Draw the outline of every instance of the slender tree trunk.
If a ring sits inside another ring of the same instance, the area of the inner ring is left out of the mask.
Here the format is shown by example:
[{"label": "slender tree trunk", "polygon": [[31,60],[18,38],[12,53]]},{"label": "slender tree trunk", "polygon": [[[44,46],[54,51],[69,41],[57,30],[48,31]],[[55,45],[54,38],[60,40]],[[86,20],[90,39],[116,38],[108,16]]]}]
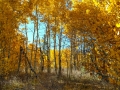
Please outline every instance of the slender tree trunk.
[{"label": "slender tree trunk", "polygon": [[41,46],[40,48],[40,56],[41,64],[41,68],[40,69],[42,73],[44,69],[44,58],[43,53],[41,49]]},{"label": "slender tree trunk", "polygon": [[73,48],[72,43],[73,45],[72,40],[71,38],[71,49],[70,62],[70,75],[72,72],[72,59],[73,61],[72,57],[73,53]]},{"label": "slender tree trunk", "polygon": [[67,53],[65,53],[67,66],[67,78],[69,75],[69,65],[67,57]]},{"label": "slender tree trunk", "polygon": [[[55,26],[54,36],[54,56],[55,68],[54,66],[55,70],[55,71],[57,75],[57,69],[56,56],[56,29],[57,29]],[[56,27],[56,16],[55,18],[55,25]]]},{"label": "slender tree trunk", "polygon": [[73,35],[74,31],[72,31],[71,35],[71,39],[70,46],[71,44],[71,49],[70,62],[70,75],[72,73],[73,65],[74,61],[73,63],[73,54],[74,50],[73,52],[74,46],[73,48],[74,44],[73,41],[74,43],[74,39]]},{"label": "slender tree trunk", "polygon": [[[33,37],[32,45],[31,54],[31,58],[30,56],[31,60],[30,58],[30,64],[32,62],[33,58],[34,47],[34,43],[35,31],[35,24],[34,22],[34,26]],[[31,69],[30,72],[31,74]]]},{"label": "slender tree trunk", "polygon": [[[27,56],[28,45],[28,41],[27,28],[26,24],[25,22],[25,26],[26,36],[27,40],[26,41],[26,54]],[[28,68],[26,60],[25,61],[25,70],[26,76],[28,73]]]},{"label": "slender tree trunk", "polygon": [[48,17],[48,21],[46,30],[47,38],[47,72],[50,73],[51,72],[50,67],[51,67],[50,62],[50,29],[49,18],[49,14]]},{"label": "slender tree trunk", "polygon": [[[43,72],[44,68],[44,55],[42,54],[44,54],[41,47],[40,48],[40,72]],[[40,44],[40,39],[39,41],[39,46]]]},{"label": "slender tree trunk", "polygon": [[19,74],[21,61],[22,51],[22,47],[20,45],[20,51],[18,64],[18,71],[17,69],[18,74]]},{"label": "slender tree trunk", "polygon": [[62,36],[62,28],[60,28],[60,32],[59,41],[59,69],[58,76],[61,76],[62,72],[61,74],[61,67],[62,69],[61,64],[61,48]]},{"label": "slender tree trunk", "polygon": [[54,57],[55,67],[55,71],[57,75],[57,69],[56,56],[56,34],[55,32],[54,39]]},{"label": "slender tree trunk", "polygon": [[[44,39],[43,48],[43,52],[46,56],[47,51],[46,53],[46,43],[47,45],[46,40],[46,35],[44,35]],[[43,71],[45,67],[44,66],[44,58],[43,61]]]},{"label": "slender tree trunk", "polygon": [[77,32],[73,31],[73,54],[74,64],[74,68],[76,71],[76,61],[77,55],[76,50],[77,52],[76,47],[76,42],[77,44],[76,37],[76,33]]},{"label": "slender tree trunk", "polygon": [[37,18],[36,23],[37,37],[36,42],[36,47],[34,59],[34,69],[36,72],[37,66],[36,62],[37,64],[37,53],[38,47],[37,49],[38,45],[38,41],[39,35],[38,29],[39,31],[38,24],[38,15],[37,8],[37,4],[36,6],[36,14]]},{"label": "slender tree trunk", "polygon": [[21,56],[23,54],[27,63],[28,63],[30,69],[35,75],[37,79],[37,74],[35,70],[33,69],[31,64],[23,48],[21,47],[20,46],[20,50]]}]

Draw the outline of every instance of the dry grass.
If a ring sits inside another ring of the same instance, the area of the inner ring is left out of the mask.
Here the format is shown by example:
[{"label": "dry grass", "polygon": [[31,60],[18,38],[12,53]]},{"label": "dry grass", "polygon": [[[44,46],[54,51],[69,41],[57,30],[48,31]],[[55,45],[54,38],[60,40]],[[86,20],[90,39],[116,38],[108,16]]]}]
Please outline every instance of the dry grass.
[{"label": "dry grass", "polygon": [[[66,76],[62,76],[58,78],[55,74],[41,73],[39,73],[38,76],[37,80],[35,77],[31,77],[27,79],[29,80],[25,80],[23,81],[21,77],[15,77],[8,80],[4,82],[3,86],[2,84],[2,89],[0,90],[118,90],[114,88],[114,86],[109,84],[98,81],[99,80],[84,79],[78,78],[80,79],[75,79],[67,78]],[[24,74],[23,76],[25,76]]]}]

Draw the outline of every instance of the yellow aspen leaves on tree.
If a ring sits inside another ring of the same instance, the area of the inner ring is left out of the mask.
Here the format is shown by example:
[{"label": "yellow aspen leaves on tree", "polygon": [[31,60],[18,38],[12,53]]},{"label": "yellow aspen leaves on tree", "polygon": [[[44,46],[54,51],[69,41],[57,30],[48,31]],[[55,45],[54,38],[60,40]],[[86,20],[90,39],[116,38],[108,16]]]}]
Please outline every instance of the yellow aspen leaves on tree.
[{"label": "yellow aspen leaves on tree", "polygon": [[[87,73],[92,75],[88,78],[92,79],[95,75],[97,79],[116,85],[120,86],[120,0],[0,0],[0,77],[8,77],[14,75],[19,75],[21,74],[33,76],[33,74],[38,77],[44,73],[49,74],[44,76],[49,76],[52,72],[58,76],[64,76],[64,72],[69,79],[73,79],[72,75],[73,76],[78,73],[77,79],[79,75],[82,80],[82,73]],[[47,80],[49,81],[53,84],[51,80]],[[38,79],[41,80],[43,79]]]}]

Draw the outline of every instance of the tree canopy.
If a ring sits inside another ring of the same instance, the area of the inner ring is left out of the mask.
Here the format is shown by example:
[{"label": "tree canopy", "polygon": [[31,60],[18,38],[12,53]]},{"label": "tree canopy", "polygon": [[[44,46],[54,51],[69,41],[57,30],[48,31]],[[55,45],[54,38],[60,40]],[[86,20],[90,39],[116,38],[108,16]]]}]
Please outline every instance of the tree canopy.
[{"label": "tree canopy", "polygon": [[[99,78],[108,82],[120,85],[120,0],[56,0],[0,0],[0,76],[7,76],[12,73],[23,72],[23,68],[27,74],[31,70],[35,74],[39,71],[41,72],[46,69],[47,69],[50,74],[51,68],[55,68],[56,73],[61,74],[62,68],[70,69],[71,74],[74,68],[78,69],[82,65],[86,71],[91,72],[98,75]],[[28,29],[33,33],[33,39],[32,44],[28,43]],[[45,33],[41,39],[40,34],[40,23],[44,23],[46,29],[42,29]],[[26,25],[33,22],[35,28],[31,29]],[[20,25],[23,24],[25,29],[20,30]],[[65,44],[66,42],[69,43],[67,46]],[[25,30],[25,34],[21,32]],[[22,52],[21,50],[22,47]]]}]

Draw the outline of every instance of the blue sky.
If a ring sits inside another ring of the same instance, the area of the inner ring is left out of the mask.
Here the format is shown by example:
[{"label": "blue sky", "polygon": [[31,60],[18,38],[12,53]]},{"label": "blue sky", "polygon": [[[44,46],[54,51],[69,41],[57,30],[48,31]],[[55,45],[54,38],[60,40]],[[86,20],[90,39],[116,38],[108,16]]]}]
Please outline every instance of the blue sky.
[{"label": "blue sky", "polygon": [[[28,40],[28,44],[29,44],[33,42],[33,38],[34,24],[32,20],[31,23],[30,21],[28,25],[27,23]],[[46,29],[46,27],[44,23],[40,22],[39,25],[39,38],[42,39],[43,39]],[[62,46],[61,44],[63,50],[65,48],[70,48],[70,42],[68,38],[64,35],[62,35],[62,44],[61,42]],[[25,24],[21,24],[19,28],[21,30],[19,31],[23,31],[22,32],[25,36],[25,30],[22,30],[22,28],[25,28]],[[58,40],[59,35],[57,35],[56,40],[57,40],[56,43],[57,49],[59,49],[59,38]],[[54,43],[53,39],[51,39],[51,49],[53,49]],[[79,47],[80,50],[81,46],[81,44]],[[83,45],[82,43],[82,47],[83,49]],[[37,35],[37,34],[36,33],[36,35]]]},{"label": "blue sky", "polygon": [[[30,21],[27,25],[28,39],[28,44],[33,42],[33,36],[34,26],[34,22],[32,21]],[[44,23],[40,22],[39,25],[39,37],[41,40],[44,36],[46,29],[46,27]],[[67,47],[70,45],[68,38],[65,37],[65,35],[61,36],[63,37],[62,40],[62,48],[66,48]],[[21,29],[24,28],[25,28],[25,24],[21,24],[19,28],[19,29],[25,36],[25,32],[27,31]],[[56,37],[57,41],[56,45],[58,46],[59,45],[59,41],[58,36]],[[54,44],[52,43],[54,43],[52,39],[51,40],[51,47],[52,49]],[[37,34],[36,33],[36,35],[37,35]],[[35,37],[36,39],[36,36]],[[58,47],[57,48],[58,50]]]},{"label": "blue sky", "polygon": [[[31,23],[30,21],[28,25],[27,23],[27,27],[28,37],[28,42],[31,43],[32,43],[33,39],[34,25],[34,24],[31,20]],[[40,23],[39,28],[39,37],[42,38],[44,36],[45,32],[45,27],[44,23]],[[22,28],[25,28],[25,24],[21,24],[19,28],[21,30],[19,31],[23,31],[22,32],[25,36],[25,30],[22,30]]]}]

